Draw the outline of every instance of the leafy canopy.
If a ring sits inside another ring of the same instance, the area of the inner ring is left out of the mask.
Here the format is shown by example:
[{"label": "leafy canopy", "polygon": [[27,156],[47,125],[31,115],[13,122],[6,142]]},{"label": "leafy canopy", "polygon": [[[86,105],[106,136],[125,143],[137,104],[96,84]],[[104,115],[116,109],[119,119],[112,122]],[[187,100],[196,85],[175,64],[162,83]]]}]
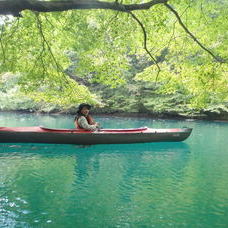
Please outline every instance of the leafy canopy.
[{"label": "leafy canopy", "polygon": [[[78,84],[65,73],[73,65],[73,74],[82,77],[90,75],[91,82],[103,83],[114,87],[126,82],[126,77],[131,67],[129,56],[133,55],[138,56],[147,55],[144,48],[145,44],[145,37],[140,26],[130,13],[107,10],[74,10],[70,11],[42,13],[23,10],[21,19],[8,16],[1,17],[0,56],[0,73],[10,72],[21,75],[19,82],[24,91],[34,98],[52,101],[66,106],[72,103],[78,103],[82,100],[97,103],[96,97],[89,92],[87,88]],[[158,66],[148,57],[148,61],[151,60],[151,65],[135,75],[135,80],[146,80],[165,85],[159,88],[159,93],[175,93],[178,89],[187,94],[193,94],[192,105],[196,107],[202,107],[209,102],[218,102],[228,101],[228,81],[227,74],[228,70],[227,63],[220,63],[216,61],[195,42],[183,29],[178,23],[177,19],[171,11],[163,4],[158,4],[147,10],[133,12],[143,25],[147,36],[147,47],[162,71],[158,75]],[[228,2],[224,0],[217,1],[209,0],[188,0],[182,1],[172,0],[168,2],[179,14],[183,22],[192,33],[211,51],[217,56],[227,60],[228,34]],[[142,3],[138,0],[122,0],[123,4]],[[160,58],[164,49],[169,50],[164,57]],[[71,63],[73,54],[75,61]]]}]

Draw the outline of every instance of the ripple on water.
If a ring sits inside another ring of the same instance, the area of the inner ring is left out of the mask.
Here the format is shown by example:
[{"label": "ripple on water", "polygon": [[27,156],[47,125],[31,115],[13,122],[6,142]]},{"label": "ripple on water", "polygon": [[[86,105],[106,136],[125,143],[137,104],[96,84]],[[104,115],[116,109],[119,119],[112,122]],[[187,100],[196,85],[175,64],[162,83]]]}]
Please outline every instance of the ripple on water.
[{"label": "ripple on water", "polygon": [[[30,144],[0,145],[0,224],[4,227],[62,227],[66,228],[77,227],[199,227],[207,228],[213,227],[227,227],[227,207],[228,153],[225,141],[228,129],[225,125],[207,124],[199,122],[184,122],[162,120],[151,123],[157,127],[174,127],[186,125],[193,127],[194,131],[191,137],[184,143],[161,143],[133,145],[101,145],[86,147],[67,145]],[[129,126],[140,124],[141,126],[142,121],[130,119]],[[148,120],[144,119],[149,124]]]}]

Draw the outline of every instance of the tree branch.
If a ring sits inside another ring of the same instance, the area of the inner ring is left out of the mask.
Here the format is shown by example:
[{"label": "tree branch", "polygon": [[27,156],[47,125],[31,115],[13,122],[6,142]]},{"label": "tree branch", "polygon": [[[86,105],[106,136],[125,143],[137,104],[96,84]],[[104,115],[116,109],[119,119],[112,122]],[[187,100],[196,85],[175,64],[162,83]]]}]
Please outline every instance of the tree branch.
[{"label": "tree branch", "polygon": [[3,61],[3,65],[4,64],[6,60],[5,49],[3,43],[3,41],[1,40],[3,40],[4,26],[3,24],[1,27],[0,43],[0,44],[2,51]]},{"label": "tree branch", "polygon": [[185,31],[186,33],[190,35],[190,36],[199,46],[213,57],[216,61],[221,63],[225,63],[226,61],[220,57],[215,55],[199,41],[189,30],[184,24],[181,19],[177,11],[172,8],[168,3],[164,3],[164,4],[176,17],[179,23]]},{"label": "tree branch", "polygon": [[133,17],[133,18],[140,26],[143,32],[144,38],[144,48],[145,50],[151,58],[156,65],[158,69],[157,75],[156,78],[156,82],[158,77],[158,76],[161,70],[159,65],[158,64],[156,60],[152,55],[150,51],[148,50],[147,45],[147,35],[146,30],[141,21],[131,12],[128,13]]},{"label": "tree branch", "polygon": [[28,0],[0,0],[0,14],[12,14],[15,16],[20,16],[20,12],[24,10],[30,10],[40,12],[50,12],[63,11],[81,9],[79,10],[86,9],[108,9],[118,11],[122,11],[124,12],[136,10],[144,10],[148,9],[157,4],[165,3],[169,0],[154,0],[139,4],[122,4],[117,1],[109,2],[94,0],[83,0],[55,1],[48,1]]},{"label": "tree branch", "polygon": [[49,52],[50,53],[53,60],[56,65],[56,66],[58,70],[58,71],[63,72],[63,69],[59,64],[55,57],[49,44],[48,41],[47,41],[43,31],[42,24],[41,19],[40,21],[39,15],[36,15],[37,23],[39,31],[41,35],[42,39],[44,43],[43,45],[43,49],[45,49],[44,46],[45,43],[47,47]]},{"label": "tree branch", "polygon": [[[44,34],[43,28],[42,26],[42,22],[40,18],[39,19],[39,14],[36,14],[37,24],[42,40],[43,44],[42,42],[43,48],[43,52],[45,51],[45,44],[56,66],[59,74],[63,75],[62,79],[63,79],[65,83],[62,82],[62,87],[67,87],[67,86],[71,88],[71,93],[75,92],[74,91],[73,89],[74,89],[71,84],[67,78],[66,73],[61,65],[60,65],[55,57],[54,53],[52,51],[51,47]],[[45,63],[43,62],[42,57],[41,60],[43,66],[43,70],[44,72],[46,71],[45,67]],[[42,56],[43,53],[41,53],[41,56]]]}]

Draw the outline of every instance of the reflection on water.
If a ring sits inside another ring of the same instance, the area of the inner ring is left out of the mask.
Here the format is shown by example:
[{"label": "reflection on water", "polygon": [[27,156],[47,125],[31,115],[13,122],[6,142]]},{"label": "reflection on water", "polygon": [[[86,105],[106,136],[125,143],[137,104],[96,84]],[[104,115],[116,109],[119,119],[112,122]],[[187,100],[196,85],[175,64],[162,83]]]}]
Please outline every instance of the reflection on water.
[{"label": "reflection on water", "polygon": [[[193,135],[187,141],[180,143],[158,143],[119,145],[101,145],[89,146],[63,145],[31,144],[0,144],[0,227],[67,227],[200,227],[223,227],[227,226],[228,198],[227,192],[228,180],[228,152],[225,144],[226,138],[225,133],[228,129],[227,124],[217,124],[170,121],[157,121],[131,118],[130,120],[125,119],[129,127],[143,126],[142,122],[158,127],[187,125],[194,128]],[[114,122],[100,119],[108,127],[113,127]],[[65,126],[61,127],[70,127],[71,121],[64,116]],[[46,126],[59,128],[51,122]],[[54,118],[59,122],[60,116]],[[117,119],[123,124],[123,119]]]},{"label": "reflection on water", "polygon": [[[99,225],[105,224],[110,225],[116,223],[115,219],[119,220],[119,215],[123,219],[130,211],[122,211],[125,204],[131,207],[134,197],[139,196],[146,190],[147,191],[154,185],[159,185],[166,180],[167,172],[177,172],[176,176],[172,176],[175,183],[181,176],[188,159],[189,147],[183,143],[166,143],[163,148],[156,145],[146,144],[142,146],[138,145],[100,145],[87,147],[83,147],[71,145],[60,145],[56,146],[52,145],[26,144],[4,144],[0,146],[1,178],[1,215],[0,219],[5,227],[15,224],[19,224],[25,226],[35,224],[55,224],[61,227],[64,223],[66,228],[74,225],[81,226],[89,226],[94,222]],[[58,217],[59,212],[72,220],[63,220]],[[162,165],[165,169],[161,170],[157,168]],[[86,220],[88,218],[95,219],[95,221]],[[119,221],[120,226],[125,221]]]},{"label": "reflection on water", "polygon": [[46,158],[50,159],[50,161],[55,158],[55,159],[70,158],[70,161],[75,160],[75,171],[80,177],[88,175],[88,168],[89,164],[92,165],[92,169],[99,170],[99,163],[101,158],[115,158],[116,162],[120,164],[122,160],[129,166],[128,168],[133,171],[137,169],[142,162],[149,160],[153,162],[156,161],[156,163],[160,162],[164,163],[164,161],[171,163],[178,169],[185,164],[189,152],[189,146],[184,143],[163,143],[162,147],[158,144],[151,144],[146,144],[112,145],[79,146],[77,145],[60,145],[34,144],[4,144],[0,145],[0,158],[3,159],[9,157],[10,159],[19,160],[31,159],[36,161],[37,157],[40,160]]}]

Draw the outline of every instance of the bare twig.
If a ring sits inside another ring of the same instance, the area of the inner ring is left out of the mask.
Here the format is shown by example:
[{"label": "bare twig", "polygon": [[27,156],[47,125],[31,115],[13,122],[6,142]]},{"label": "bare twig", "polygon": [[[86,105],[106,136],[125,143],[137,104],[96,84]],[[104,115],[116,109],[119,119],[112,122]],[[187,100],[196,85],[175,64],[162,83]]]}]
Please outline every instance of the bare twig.
[{"label": "bare twig", "polygon": [[[70,82],[67,78],[66,74],[63,68],[58,62],[55,57],[55,56],[52,51],[51,47],[44,34],[41,20],[40,19],[38,14],[36,14],[38,28],[40,32],[43,42],[43,51],[45,47],[45,44],[58,70],[58,73],[62,73],[60,74],[64,77],[61,78],[65,81],[65,85],[61,80],[62,87],[66,87],[69,86],[71,88],[70,93],[71,94],[77,93],[74,88]],[[42,58],[42,60],[41,61],[44,68],[45,64]],[[44,71],[45,73],[45,70]]]},{"label": "bare twig", "polygon": [[121,11],[117,11],[115,15],[111,18],[107,24],[111,24],[113,20],[115,20],[118,16],[120,12]]},{"label": "bare twig", "polygon": [[144,43],[143,46],[145,50],[151,58],[153,60],[154,64],[156,64],[158,71],[156,77],[156,81],[157,81],[159,74],[161,70],[161,69],[155,58],[154,58],[149,50],[148,51],[147,44],[147,33],[145,28],[141,21],[131,12],[128,13],[132,16],[132,17],[140,26],[143,32],[144,39]]},{"label": "bare twig", "polygon": [[1,27],[0,45],[1,45],[1,46],[3,58],[3,65],[6,61],[6,58],[5,51],[3,43],[2,39],[3,40],[4,26],[3,24]]},{"label": "bare twig", "polygon": [[11,39],[12,37],[17,31],[19,27],[19,24],[20,18],[17,18],[14,24],[16,24],[11,27],[13,28],[14,26],[14,29],[10,29],[13,31],[10,33],[9,32],[8,38]]},{"label": "bare twig", "polygon": [[[158,53],[159,52],[163,49],[165,48],[169,48],[170,45],[172,40],[176,38],[174,37],[175,29],[175,28],[177,20],[175,20],[173,24],[172,33],[170,37],[168,43],[167,41],[167,45],[165,45],[165,46],[160,48],[155,51],[154,50],[154,54]],[[181,14],[181,16],[186,12],[189,7],[188,5]]]},{"label": "bare twig", "polygon": [[227,62],[226,61],[220,57],[216,56],[200,42],[189,30],[184,24],[181,19],[177,11],[167,3],[164,3],[164,4],[176,17],[179,23],[185,31],[186,33],[190,35],[190,36],[197,44],[217,61],[223,63]]},{"label": "bare twig", "polygon": [[52,58],[56,65],[58,70],[61,72],[63,72],[63,69],[59,64],[55,57],[49,44],[43,32],[42,23],[39,17],[40,16],[36,14],[38,28],[39,30],[43,41],[46,45]]},{"label": "bare twig", "polygon": [[208,22],[205,16],[203,7],[203,3],[201,3],[200,6],[201,11],[201,15],[200,19],[203,17],[206,23],[208,24]]},{"label": "bare twig", "polygon": [[45,14],[44,16],[46,20],[51,26],[52,28],[56,28],[55,27],[49,19],[47,15]]},{"label": "bare twig", "polygon": [[34,61],[33,67],[31,67],[30,73],[33,72],[33,71],[37,65],[37,63],[40,59],[43,67],[43,72],[46,72],[46,67],[43,61],[43,54],[45,50],[45,46],[43,42],[42,43],[42,48],[40,52],[36,58],[35,63]]},{"label": "bare twig", "polygon": [[[9,42],[6,42],[10,39],[12,39],[12,37],[15,33],[17,30],[19,26],[18,27],[19,23],[19,19],[18,17],[16,21],[14,24],[10,24],[12,25],[11,29],[12,31],[11,33],[9,32],[4,34],[5,30],[4,32],[4,25],[5,27],[4,23],[1,27],[0,44],[2,51],[3,61],[3,65],[6,61],[7,46]],[[3,35],[4,37],[4,43],[3,40]],[[11,65],[13,63],[12,61]],[[14,25],[15,24],[17,25]]]}]

